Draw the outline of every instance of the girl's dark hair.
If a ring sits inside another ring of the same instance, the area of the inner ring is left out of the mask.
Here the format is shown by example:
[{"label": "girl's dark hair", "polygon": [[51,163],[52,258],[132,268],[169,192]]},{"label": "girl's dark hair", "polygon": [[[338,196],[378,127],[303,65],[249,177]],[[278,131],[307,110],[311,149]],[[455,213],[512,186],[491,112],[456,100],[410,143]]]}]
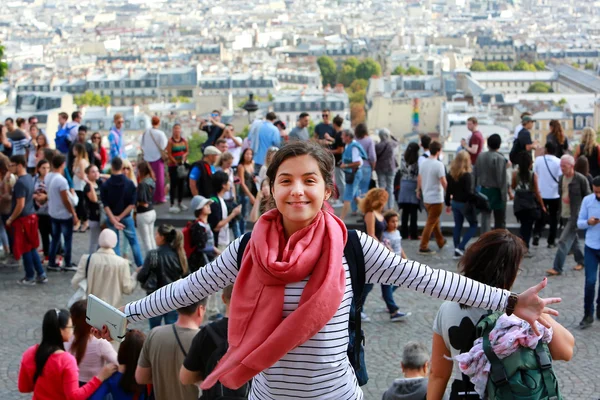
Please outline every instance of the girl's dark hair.
[{"label": "girl's dark hair", "polygon": [[221,191],[223,187],[223,185],[226,185],[229,181],[229,175],[226,173],[222,171],[217,171],[212,175],[211,179],[214,190],[217,193]]},{"label": "girl's dark hair", "polygon": [[137,166],[140,181],[145,178],[149,176],[152,180],[156,181],[155,175],[153,171],[148,162],[144,161],[138,163]]},{"label": "girl's dark hair", "polygon": [[75,356],[78,365],[80,364],[85,354],[90,335],[91,326],[87,324],[86,320],[87,300],[80,300],[71,305],[70,312],[74,330],[73,332],[74,338],[69,352]]},{"label": "girl's dark hair", "polygon": [[55,153],[56,154],[54,149],[46,148],[45,147],[43,151],[44,155],[44,159],[48,160],[52,167],[52,161],[54,157]]},{"label": "girl's dark hair", "polygon": [[419,146],[416,142],[412,142],[410,143],[409,143],[405,151],[404,155],[404,159],[407,165],[412,165],[418,162],[419,152]]},{"label": "girl's dark hair", "polygon": [[530,169],[532,162],[532,158],[529,152],[523,150],[518,156],[518,163],[519,169],[518,173],[521,181],[524,182],[529,182],[530,178]]},{"label": "girl's dark hair", "polygon": [[586,177],[589,175],[589,162],[587,158],[587,157],[583,156],[578,157],[575,163],[574,170],[579,173],[580,173]]},{"label": "girl's dark hair", "polygon": [[165,238],[165,242],[177,253],[184,276],[188,274],[188,267],[187,258],[184,249],[184,240],[183,233],[179,230],[170,225],[163,224],[158,227],[158,232],[161,236]]},{"label": "girl's dark hair", "polygon": [[50,309],[44,314],[42,329],[42,340],[36,352],[35,357],[36,370],[33,379],[34,385],[36,381],[42,374],[43,369],[49,357],[57,350],[64,350],[63,340],[61,330],[62,329],[66,328],[70,317],[69,311],[62,309]]},{"label": "girl's dark hair", "polygon": [[75,151],[76,149],[76,158],[79,157],[85,158],[87,161],[88,156],[87,154],[86,147],[81,143],[77,143],[74,146]]},{"label": "girl's dark hair", "polygon": [[361,139],[367,136],[368,134],[368,129],[366,124],[365,123],[361,123],[357,125],[354,130],[356,138],[359,139]]},{"label": "girl's dark hair", "polygon": [[275,181],[278,169],[285,160],[305,155],[311,156],[317,163],[321,174],[325,182],[325,187],[333,192],[334,188],[334,183],[333,181],[335,161],[333,155],[321,145],[311,142],[294,142],[284,146],[274,154],[272,161],[267,170],[267,177],[269,181],[270,189],[272,195],[275,184]]},{"label": "girl's dark hair", "polygon": [[143,332],[136,330],[131,330],[126,333],[124,340],[120,345],[117,357],[118,363],[125,366],[125,371],[120,379],[119,386],[127,393],[139,393],[141,394],[145,387],[144,385],[137,385],[135,378],[135,372],[140,354],[146,337]]},{"label": "girl's dark hair", "polygon": [[36,173],[39,173],[39,170],[43,165],[48,164],[49,164],[48,160],[44,159],[43,159],[39,161],[36,166]]},{"label": "girl's dark hair", "polygon": [[[505,229],[497,229],[481,235],[479,239],[469,247],[459,262],[459,268],[464,276],[490,286],[508,290],[511,288],[517,276],[520,264],[527,250],[523,240]],[[467,308],[467,306],[461,305],[461,308]]]},{"label": "girl's dark hair", "polygon": [[244,159],[245,161],[245,155],[248,151],[252,151],[252,149],[250,148],[245,148],[241,154],[238,165],[245,165]]},{"label": "girl's dark hair", "polygon": [[561,123],[557,120],[551,120],[549,124],[550,130],[551,130],[550,135],[554,135],[556,137],[557,141],[560,145],[563,145],[565,141],[565,137]]},{"label": "girl's dark hair", "polygon": [[[38,135],[38,137],[42,137],[44,139],[44,143],[43,148],[48,148],[49,144],[48,143],[47,137],[43,134],[39,134],[41,135]],[[36,137],[36,142],[37,144],[38,140]]]}]

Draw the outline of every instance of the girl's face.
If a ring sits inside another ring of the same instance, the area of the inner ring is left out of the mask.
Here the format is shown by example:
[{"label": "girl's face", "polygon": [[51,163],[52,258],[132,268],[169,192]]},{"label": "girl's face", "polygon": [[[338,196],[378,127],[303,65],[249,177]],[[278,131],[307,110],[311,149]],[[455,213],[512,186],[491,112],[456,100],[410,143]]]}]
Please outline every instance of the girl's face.
[{"label": "girl's face", "polygon": [[224,161],[222,164],[222,168],[223,170],[227,170],[232,167],[233,160],[227,160],[229,161]]},{"label": "girl's face", "polygon": [[[261,188],[261,191],[263,198],[270,196],[270,187],[268,183],[264,183]],[[267,179],[266,177],[265,179]]]},{"label": "girl's face", "polygon": [[38,145],[38,147],[46,146],[46,140],[44,135],[38,135],[36,139],[36,141]]},{"label": "girl's face", "polygon": [[253,158],[253,152],[250,150],[248,150],[244,155],[244,161],[248,163],[252,162]]},{"label": "girl's face", "polygon": [[48,163],[44,163],[38,170],[38,172],[41,178],[45,177],[49,171],[49,165]]},{"label": "girl's face", "polygon": [[278,168],[272,194],[278,209],[283,217],[284,230],[289,237],[295,232],[309,225],[321,209],[324,201],[330,197],[332,191],[326,188],[325,183],[317,162],[314,158],[308,155],[303,155],[285,160]]},{"label": "girl's face", "polygon": [[94,167],[91,167],[88,173],[88,179],[93,182],[97,181],[99,177],[99,171],[97,167],[96,166],[92,166]]},{"label": "girl's face", "polygon": [[155,241],[157,245],[157,246],[161,246],[165,244],[165,239],[157,230],[155,234]]},{"label": "girl's face", "polygon": [[68,342],[72,336],[73,335],[73,331],[74,329],[72,321],[70,317],[65,328],[60,329],[63,342]]},{"label": "girl's face", "polygon": [[207,203],[202,209],[202,214],[207,215],[211,214],[211,209],[210,204],[212,203]]},{"label": "girl's face", "polygon": [[396,216],[394,216],[390,218],[387,224],[388,230],[389,231],[391,232],[397,230],[398,228],[398,217]]}]

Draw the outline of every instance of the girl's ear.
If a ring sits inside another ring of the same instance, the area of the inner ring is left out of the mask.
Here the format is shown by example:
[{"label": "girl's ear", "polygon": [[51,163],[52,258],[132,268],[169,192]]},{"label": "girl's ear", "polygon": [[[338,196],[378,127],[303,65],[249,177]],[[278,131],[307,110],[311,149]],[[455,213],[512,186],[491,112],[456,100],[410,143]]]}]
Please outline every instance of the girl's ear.
[{"label": "girl's ear", "polygon": [[325,189],[325,193],[324,200],[326,201],[330,198],[332,194],[332,190],[328,188]]}]

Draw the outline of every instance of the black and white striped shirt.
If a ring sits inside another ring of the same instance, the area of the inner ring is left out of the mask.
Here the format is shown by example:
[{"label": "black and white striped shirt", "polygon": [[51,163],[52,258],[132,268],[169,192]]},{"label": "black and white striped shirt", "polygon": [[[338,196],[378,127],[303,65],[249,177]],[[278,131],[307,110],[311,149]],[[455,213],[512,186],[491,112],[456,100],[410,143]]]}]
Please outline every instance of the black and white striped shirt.
[{"label": "black and white striped shirt", "polygon": [[[314,399],[351,400],[364,398],[347,356],[349,311],[353,293],[349,271],[345,258],[341,259],[346,273],[346,289],[341,303],[334,317],[313,337],[288,353],[272,366],[253,378],[252,389],[249,399],[253,400]],[[426,295],[486,309],[503,310],[510,292],[485,285],[446,270],[436,270],[417,262],[402,259],[377,241],[362,232],[358,232],[365,260],[366,283],[384,283],[420,291]],[[238,273],[237,254],[240,239],[237,239],[215,260],[192,275],[164,287],[142,299],[128,304],[124,309],[129,321],[138,321],[162,314],[198,301],[203,298],[234,282]],[[298,307],[300,297],[308,279],[286,285],[282,317],[286,317]]]}]

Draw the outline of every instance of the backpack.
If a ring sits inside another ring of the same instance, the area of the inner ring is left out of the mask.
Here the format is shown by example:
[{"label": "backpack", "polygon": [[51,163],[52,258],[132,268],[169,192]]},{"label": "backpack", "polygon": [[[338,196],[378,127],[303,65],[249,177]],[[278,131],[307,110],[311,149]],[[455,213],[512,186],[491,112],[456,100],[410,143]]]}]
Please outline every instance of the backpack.
[{"label": "backpack", "polygon": [[[364,352],[365,337],[364,332],[361,328],[361,312],[365,300],[364,295],[364,288],[366,281],[365,266],[365,262],[361,243],[356,230],[348,230],[348,241],[344,249],[344,253],[348,265],[351,278],[353,293],[353,298],[349,315],[349,322],[348,326],[349,340],[347,355],[352,366],[360,386],[364,386],[368,381],[368,375],[365,361]],[[237,257],[237,262],[238,268],[241,268],[243,254],[247,244],[251,237],[251,231],[242,236],[238,250]]]},{"label": "backpack", "polygon": [[57,150],[64,154],[68,154],[71,143],[70,136],[70,131],[73,125],[66,123],[63,127],[58,130],[55,137],[55,146]]},{"label": "backpack", "polygon": [[[211,400],[244,400],[248,398],[251,386],[251,380],[237,389],[230,389],[222,385],[218,380],[216,384],[209,389],[203,391],[202,399]],[[216,345],[216,349],[211,354],[207,362],[205,371],[207,376],[211,373],[228,350],[228,343],[227,338],[222,337],[208,324],[203,328]]]},{"label": "backpack", "polygon": [[523,400],[561,400],[557,379],[552,368],[552,359],[547,345],[540,340],[536,348],[532,349],[525,347],[520,347],[516,352],[501,360],[493,351],[490,343],[489,336],[502,312],[490,313],[477,324],[477,336],[483,338],[483,350],[491,365],[486,391],[488,400],[504,400],[508,399]]},{"label": "backpack", "polygon": [[192,226],[198,221],[189,221],[186,225],[182,230],[182,232],[184,239],[184,250],[187,258],[188,258],[196,251],[197,245],[198,244],[193,244],[191,238],[191,232]]}]

